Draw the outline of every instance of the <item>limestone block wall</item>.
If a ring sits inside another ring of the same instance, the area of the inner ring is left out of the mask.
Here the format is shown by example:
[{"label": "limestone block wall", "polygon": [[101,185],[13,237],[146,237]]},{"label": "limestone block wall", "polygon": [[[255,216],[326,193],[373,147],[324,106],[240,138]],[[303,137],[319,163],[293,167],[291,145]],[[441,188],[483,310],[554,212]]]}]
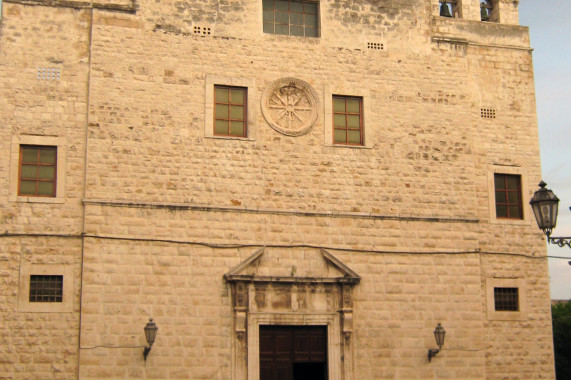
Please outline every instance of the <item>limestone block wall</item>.
[{"label": "limestone block wall", "polygon": [[[25,4],[12,0],[4,2],[0,33],[0,72],[6,80],[0,87],[0,194],[3,209],[0,216],[2,315],[7,338],[0,370],[14,378],[50,378],[166,378],[228,379],[235,375],[233,315],[229,285],[222,276],[261,247],[327,249],[362,277],[354,292],[352,364],[354,379],[390,378],[554,378],[545,246],[527,204],[540,175],[531,50],[527,28],[517,26],[517,2],[500,2],[500,23],[481,23],[473,0],[462,19],[438,18],[437,0],[363,1],[350,4],[336,0],[320,2],[320,37],[308,38],[263,34],[261,1],[125,2]],[[270,128],[259,105],[265,88],[284,76],[303,80],[315,90],[319,103],[317,122],[307,134],[293,138]],[[16,196],[18,144],[45,144],[58,146],[58,196],[48,201]],[[247,83],[249,119],[247,138],[213,138],[210,114],[213,84]],[[71,278],[71,292],[60,312],[30,311],[22,302],[22,286],[29,271],[42,266]],[[330,133],[332,95],[363,96],[365,146],[361,147],[333,146]],[[493,173],[521,175],[524,219],[507,221],[495,218]],[[510,318],[499,318],[490,307],[490,289],[505,284],[522,288],[522,310]],[[150,316],[159,324],[159,337],[146,363],[142,360],[143,327]],[[432,331],[438,321],[448,330],[446,349],[429,365],[425,353],[434,346]],[[59,79],[44,80],[41,68],[59,69]]]},{"label": "limestone block wall", "polygon": [[[79,364],[79,305],[81,289],[81,240],[74,238],[63,238],[26,236],[24,237],[2,237],[0,241],[0,291],[0,332],[3,338],[0,347],[0,373],[8,379],[46,379],[55,377],[59,379],[77,379]],[[25,281],[29,281],[29,274],[64,274],[65,282],[63,303],[57,305],[57,310],[48,310],[40,305],[36,305],[27,302],[28,294],[25,290]]]},{"label": "limestone block wall", "polygon": [[[491,2],[495,7],[491,15],[491,19],[490,23],[496,23],[512,25],[519,25],[519,13],[518,8],[519,4],[519,0],[491,0]],[[481,8],[480,6],[481,0],[456,0],[457,8],[454,17],[460,18],[464,20],[469,20],[479,22],[481,21]],[[431,0],[432,11],[435,16],[440,15],[440,0]]]},{"label": "limestone block wall", "polygon": [[[0,189],[3,211],[0,221],[0,230],[12,232],[53,232],[80,233],[82,210],[80,200],[83,196],[83,183],[85,159],[85,131],[87,103],[90,15],[85,11],[69,9],[56,9],[7,3],[3,7],[2,30],[2,48],[0,52],[0,69],[4,80],[1,87],[0,116],[2,138],[0,145],[1,184]],[[19,152],[19,144],[58,146],[59,168],[57,175],[59,181],[55,199],[24,197],[17,197]]]},{"label": "limestone block wall", "polygon": [[[124,204],[87,204],[87,244],[84,271],[84,301],[87,306],[83,308],[81,366],[86,378],[125,377],[140,376],[141,371],[163,379],[170,373],[189,378],[227,378],[232,371],[227,356],[231,350],[232,313],[229,286],[221,276],[262,246],[284,250],[299,246],[327,248],[363,278],[354,293],[353,340],[355,378],[414,378],[418,376],[464,378],[553,378],[551,352],[548,284],[545,259],[532,252],[478,251],[483,229],[478,223],[381,220],[373,220],[364,216],[288,215],[236,212],[232,210],[209,210],[159,206],[146,207]],[[489,286],[499,286],[496,281],[507,281],[522,288],[522,314],[511,320],[496,320],[489,306]],[[142,360],[140,349],[86,348],[96,346],[138,345],[144,339],[140,330],[148,317],[153,317],[161,327],[160,334],[145,370],[139,367]],[[211,364],[200,366],[198,374],[194,375],[193,364],[183,358],[201,354],[189,352],[190,346],[178,342],[193,338],[193,344],[222,347]],[[426,351],[433,346],[432,330],[439,320],[448,331],[445,352],[429,365],[426,361]],[[529,354],[533,357],[532,364],[524,366],[513,364]],[[194,325],[210,328],[207,321],[216,320],[214,332],[207,333]],[[113,363],[103,369],[100,363]],[[303,269],[304,261],[294,264]],[[184,347],[171,351],[172,345]]]},{"label": "limestone block wall", "polygon": [[[451,202],[436,211],[437,216],[473,216],[474,207],[464,206],[444,191],[450,183],[457,189],[455,196],[469,205],[473,200],[471,138],[469,130],[458,129],[453,121],[443,120],[442,115],[450,112],[458,120],[469,117],[468,94],[458,86],[467,80],[458,63],[444,79],[441,68],[446,64],[438,57],[327,48],[322,48],[316,42],[278,39],[269,40],[266,49],[258,49],[252,40],[234,48],[235,41],[223,38],[174,35],[124,27],[125,46],[119,42],[97,48],[92,77],[93,100],[88,153],[94,158],[91,170],[99,172],[102,165],[108,168],[102,177],[88,176],[88,197],[99,199],[129,199],[134,195],[140,200],[226,205],[240,204],[244,207],[286,208],[314,210],[397,213],[410,215],[427,214],[434,215],[435,209],[420,206],[432,202],[435,195],[446,198]],[[313,85],[323,102],[330,101],[323,88],[331,82],[342,93],[352,93],[363,82],[369,84],[372,115],[365,115],[371,149],[351,149],[326,146],[324,135],[324,115],[320,113],[317,125],[306,135],[296,138],[282,136],[267,127],[260,111],[254,124],[256,138],[252,141],[209,139],[204,137],[204,125],[205,81],[208,74],[232,77],[256,77],[256,87],[252,89],[256,109],[262,89],[273,81],[287,75],[300,77]],[[132,40],[141,45],[132,57],[130,53],[117,62],[108,58],[128,52]],[[104,43],[117,29],[100,29],[101,38],[94,38],[94,44]],[[434,193],[425,192],[420,185],[428,175],[433,179]],[[418,76],[427,78],[419,84],[415,72],[420,67],[425,70]],[[424,121],[415,117],[418,111],[427,116]],[[115,186],[121,187],[122,192],[108,191]],[[441,89],[432,88],[432,83],[441,83]],[[464,176],[449,175],[455,169]],[[192,70],[193,63],[204,68]],[[169,100],[162,106],[159,98]],[[292,67],[291,59],[299,60]],[[447,135],[447,141],[437,138]],[[146,52],[157,51],[150,56]]]},{"label": "limestone block wall", "polygon": [[[323,246],[361,276],[361,282],[354,288],[353,333],[351,340],[353,356],[354,378],[431,378],[494,379],[509,376],[517,378],[553,378],[551,352],[548,283],[544,258],[470,250],[470,238],[477,235],[475,225],[388,221],[369,222],[358,218],[265,215],[161,208],[119,207],[115,205],[87,205],[88,220],[106,220],[88,233],[84,269],[82,328],[81,372],[85,378],[126,378],[148,376],[160,378],[230,378],[232,371],[231,351],[234,343],[230,286],[221,276],[263,246],[252,242],[264,239],[266,249],[290,250]],[[497,320],[489,306],[488,287],[498,283],[493,281],[517,281],[522,293],[522,313],[512,320]],[[145,342],[140,330],[148,317],[153,317],[159,326],[159,336],[144,368],[140,348],[132,348]],[[355,247],[356,241],[369,241],[366,225],[373,231],[392,231],[392,235],[414,230],[425,239],[412,241],[405,236],[392,238],[394,247],[385,238],[363,250]],[[434,346],[432,331],[438,321],[448,330],[445,350],[430,365],[426,360],[426,351]],[[242,227],[232,245],[221,230],[240,219]],[[336,235],[342,228],[354,238],[321,240]],[[463,242],[465,247],[451,245],[443,248],[454,232],[456,242]],[[437,247],[414,245],[419,241],[436,241]],[[297,261],[298,275],[303,274],[305,261]],[[519,359],[531,356],[530,365],[519,365]],[[103,230],[116,230],[112,236],[104,234]],[[430,236],[443,236],[443,240],[431,240]],[[264,225],[265,231],[251,231]]]},{"label": "limestone block wall", "polygon": [[[531,325],[546,331],[551,329],[550,307],[544,301],[549,298],[549,278],[541,273],[546,273],[547,264],[543,259],[535,258],[525,258],[514,260],[509,256],[502,255],[494,256],[490,255],[482,258],[482,268],[487,282],[492,284],[495,279],[510,279],[519,278],[524,280],[522,285],[526,290],[526,296],[527,310],[523,309],[525,313],[519,320],[499,320],[490,310],[492,305],[488,306],[488,319],[485,323],[486,333],[485,338],[490,347],[485,353],[487,379],[498,379],[510,376],[524,378],[554,378],[554,373],[550,358],[553,347],[552,339],[545,335],[536,335],[534,339],[528,335]],[[521,360],[521,355],[531,347],[536,347],[538,351],[526,360]]]},{"label": "limestone block wall", "polygon": [[[232,323],[228,289],[221,276],[216,275],[237,261],[227,250],[217,250],[183,245],[160,243],[113,242],[99,239],[86,239],[86,250],[94,253],[85,258],[84,307],[82,311],[82,331],[80,357],[80,378],[98,379],[111,378],[176,378],[227,379],[231,377],[231,339]],[[145,366],[142,353],[145,342],[143,328],[149,317],[153,317],[159,328],[157,339]]]},{"label": "limestone block wall", "polygon": [[[262,41],[212,35],[190,35],[139,22],[133,17],[97,13],[91,99],[89,153],[93,160],[89,170],[103,175],[88,177],[87,198],[184,203],[255,208],[378,213],[385,215],[458,217],[490,219],[488,178],[495,165],[518,166],[530,185],[525,191],[529,195],[539,177],[538,162],[530,160],[529,149],[537,152],[531,57],[523,28],[515,27],[511,35],[482,22],[476,39],[473,24],[469,33],[457,28],[434,30],[432,41],[417,45],[386,45],[387,51],[331,48],[331,36],[309,39],[258,34]],[[316,90],[322,103],[330,102],[329,92],[352,93],[366,84],[372,113],[365,115],[368,150],[331,147],[325,139],[325,113],[320,113],[316,126],[303,137],[286,137],[268,128],[259,107],[260,94],[270,82],[284,76],[296,76],[308,81]],[[206,138],[210,120],[205,120],[206,86],[208,75],[230,78],[253,78],[252,99],[257,112],[246,140]],[[487,46],[479,46],[486,33],[503,38]],[[497,109],[495,120],[480,118],[483,109]],[[450,26],[458,25],[459,20],[444,20]],[[446,40],[454,34],[464,42]],[[513,49],[498,48],[499,42]],[[525,217],[526,227],[533,221]],[[121,35],[121,40],[107,43]]]},{"label": "limestone block wall", "polygon": [[[0,179],[0,332],[2,339],[0,346],[0,377],[10,379],[76,379],[78,371],[79,322],[81,283],[81,238],[83,209],[81,204],[85,171],[85,132],[87,104],[90,14],[78,9],[32,6],[3,2],[0,36]],[[18,197],[18,172],[20,144],[57,146],[58,160],[56,198]],[[54,308],[39,306],[28,302],[27,285],[31,274],[64,275],[63,302]]]}]

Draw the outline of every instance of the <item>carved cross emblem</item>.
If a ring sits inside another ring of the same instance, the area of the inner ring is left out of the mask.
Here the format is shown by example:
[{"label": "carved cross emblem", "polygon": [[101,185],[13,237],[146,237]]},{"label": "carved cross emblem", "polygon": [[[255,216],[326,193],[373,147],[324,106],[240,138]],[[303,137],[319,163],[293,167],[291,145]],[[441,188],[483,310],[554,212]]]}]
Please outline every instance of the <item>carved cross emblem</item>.
[{"label": "carved cross emblem", "polygon": [[276,130],[281,133],[292,136],[298,136],[306,133],[312,128],[316,121],[319,108],[316,92],[306,83],[300,80],[293,78],[284,78],[275,82],[266,89],[262,97],[262,109],[264,116],[270,125]]}]

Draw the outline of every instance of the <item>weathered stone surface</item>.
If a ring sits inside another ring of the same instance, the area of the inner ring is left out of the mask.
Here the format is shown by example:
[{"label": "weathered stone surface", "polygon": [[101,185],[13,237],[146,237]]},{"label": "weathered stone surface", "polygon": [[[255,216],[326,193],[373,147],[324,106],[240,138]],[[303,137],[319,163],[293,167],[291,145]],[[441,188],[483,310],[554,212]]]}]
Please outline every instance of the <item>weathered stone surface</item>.
[{"label": "weathered stone surface", "polygon": [[[0,43],[0,243],[0,378],[49,379],[258,379],[245,360],[256,338],[252,331],[265,319],[284,324],[328,324],[337,355],[331,362],[330,380],[440,378],[467,379],[554,379],[548,280],[545,247],[527,203],[540,177],[532,59],[527,28],[518,25],[517,1],[500,0],[499,23],[481,23],[478,0],[462,0],[462,18],[440,19],[437,0],[329,1],[320,3],[318,39],[262,33],[262,1],[119,1],[81,2],[4,0]],[[301,136],[286,136],[269,127],[261,106],[263,91],[281,78],[296,78],[315,89],[320,106],[315,124]],[[63,192],[51,200],[17,196],[19,143],[43,139],[57,142],[65,173]],[[62,266],[73,273],[72,312],[25,312],[19,307],[21,270],[32,265]],[[214,127],[204,115],[214,100],[206,96],[209,78],[248,85],[248,107],[254,107],[246,139],[221,138],[204,132]],[[326,132],[332,95],[364,96],[365,147],[333,146]],[[495,172],[521,175],[524,220],[495,219],[491,181]],[[286,280],[243,286],[241,293],[248,305],[232,303],[236,292],[223,276],[264,246],[267,252],[250,275],[306,279],[293,287]],[[492,283],[506,280],[522,285],[522,310],[509,320],[490,318],[488,290]],[[341,272],[313,255],[322,248],[361,277],[350,289],[325,285],[307,279],[337,277]],[[160,328],[146,365],[142,357],[143,327],[151,316]],[[448,333],[443,351],[428,364],[426,350],[435,347],[432,331],[440,321]],[[57,79],[42,78],[47,69],[59,70]]]}]

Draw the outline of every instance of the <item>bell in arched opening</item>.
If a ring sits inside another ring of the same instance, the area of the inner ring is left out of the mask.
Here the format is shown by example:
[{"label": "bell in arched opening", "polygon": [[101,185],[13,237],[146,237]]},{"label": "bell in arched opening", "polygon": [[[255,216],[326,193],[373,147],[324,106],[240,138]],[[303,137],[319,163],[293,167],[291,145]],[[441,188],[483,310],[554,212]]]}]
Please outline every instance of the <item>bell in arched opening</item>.
[{"label": "bell in arched opening", "polygon": [[490,15],[493,8],[493,7],[492,3],[488,0],[484,0],[480,2],[481,12],[481,21],[489,21],[490,19]]},{"label": "bell in arched opening", "polygon": [[445,17],[452,17],[450,9],[448,4],[445,0],[441,2],[440,9],[440,16]]}]

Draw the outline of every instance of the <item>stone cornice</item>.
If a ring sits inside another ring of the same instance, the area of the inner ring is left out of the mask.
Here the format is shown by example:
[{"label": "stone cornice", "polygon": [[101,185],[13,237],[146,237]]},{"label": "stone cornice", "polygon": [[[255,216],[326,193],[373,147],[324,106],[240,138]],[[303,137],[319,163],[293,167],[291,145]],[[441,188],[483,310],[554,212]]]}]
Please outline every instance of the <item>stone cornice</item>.
[{"label": "stone cornice", "polygon": [[351,212],[317,211],[292,210],[261,208],[252,209],[242,206],[231,207],[211,205],[198,205],[174,203],[152,202],[136,202],[113,200],[91,199],[83,199],[82,203],[86,206],[95,205],[99,206],[137,208],[156,209],[164,209],[172,211],[192,211],[241,213],[260,214],[283,215],[314,217],[339,218],[365,219],[382,220],[389,220],[411,222],[461,223],[466,223],[475,224],[481,221],[477,218],[471,218],[467,217],[461,218],[437,217],[410,216],[402,215],[385,215],[370,213]]},{"label": "stone cornice", "polygon": [[64,0],[2,0],[6,3],[20,4],[23,5],[55,7],[79,9],[96,9],[134,14],[137,10],[136,0],[131,0],[127,1],[129,4],[95,2],[84,1]]}]

